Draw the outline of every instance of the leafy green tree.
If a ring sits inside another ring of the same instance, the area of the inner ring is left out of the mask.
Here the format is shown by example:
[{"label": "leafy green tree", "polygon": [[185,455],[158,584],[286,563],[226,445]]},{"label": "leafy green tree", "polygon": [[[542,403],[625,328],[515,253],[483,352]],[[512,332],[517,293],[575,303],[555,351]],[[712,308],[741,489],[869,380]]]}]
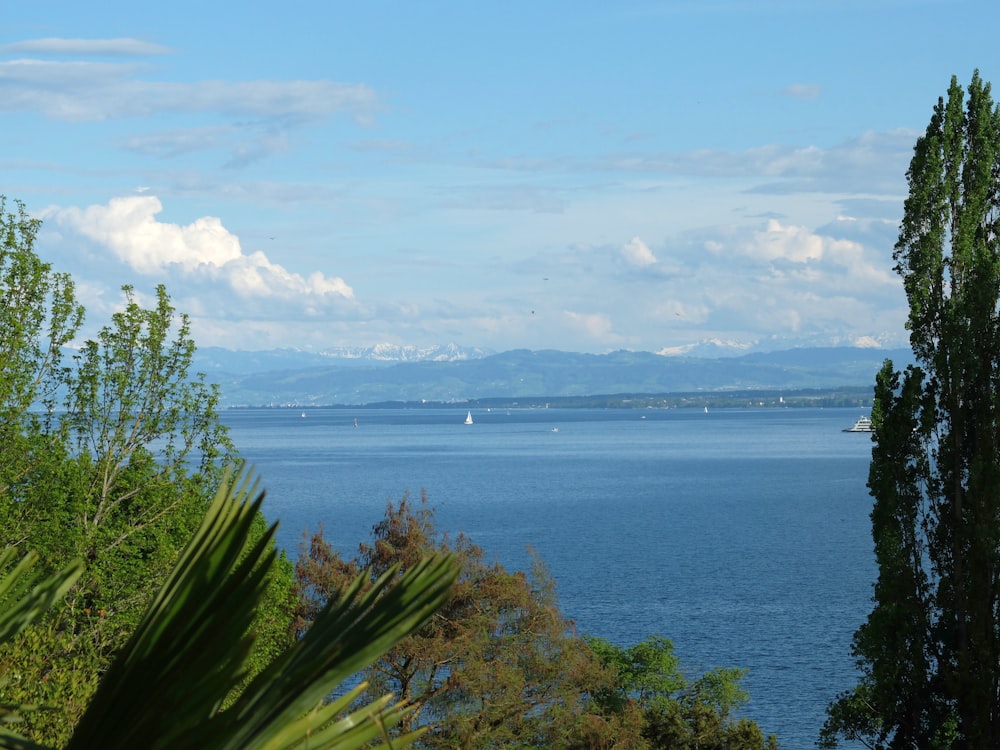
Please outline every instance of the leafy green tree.
[{"label": "leafy green tree", "polygon": [[[15,202],[14,211],[8,209],[6,198],[0,194],[0,447],[0,494],[18,497],[29,482],[29,470],[48,456],[47,446],[35,437],[42,431],[45,417],[38,414],[39,408],[46,416],[58,405],[59,389],[64,377],[63,348],[73,340],[83,320],[83,308],[76,302],[73,282],[68,275],[55,272],[34,253],[34,244],[42,222],[28,216],[23,203]],[[0,522],[8,526],[12,513],[0,514]]]},{"label": "leafy green tree", "polygon": [[[222,462],[233,460],[233,448],[217,415],[217,392],[188,371],[194,350],[186,317],[176,315],[162,286],[154,308],[144,310],[126,287],[124,309],[76,354],[76,366],[61,372],[63,408],[43,422],[25,416],[19,439],[38,448],[23,457],[19,484],[0,497],[7,523],[1,533],[6,542],[38,550],[47,566],[58,566],[71,557],[81,557],[87,565],[65,608],[54,611],[50,619],[0,652],[0,664],[17,663],[21,679],[3,687],[4,696],[20,702],[51,702],[65,710],[35,713],[26,718],[30,731],[51,739],[64,738],[77,718],[63,711],[82,708],[96,683],[80,676],[98,674],[129,636],[157,587],[162,583],[197,524],[220,478]],[[291,566],[285,561],[280,568],[285,574],[286,624],[290,618]],[[15,338],[15,330],[2,338]]]},{"label": "leafy green tree", "polygon": [[997,314],[1000,297],[1000,114],[977,70],[966,93],[953,77],[946,98],[939,99],[925,134],[917,142],[907,175],[909,190],[894,258],[908,298],[910,339],[917,364],[900,374],[888,360],[877,377],[873,410],[874,444],[868,485],[873,496],[872,528],[878,572],[871,615],[855,634],[853,649],[863,674],[856,688],[840,696],[832,706],[820,740],[831,747],[840,738],[858,740],[873,748],[992,748],[1000,745],[1000,321]]},{"label": "leafy green tree", "polygon": [[[63,422],[83,485],[69,501],[75,511],[49,532],[47,538],[64,550],[72,543],[89,564],[78,602],[83,609],[104,610],[117,628],[131,629],[145,606],[150,592],[162,581],[199,520],[221,474],[223,463],[233,461],[234,448],[218,415],[218,389],[189,371],[195,350],[186,315],[177,315],[163,286],[156,291],[156,307],[140,307],[131,288],[125,287],[125,305],[76,356],[76,367],[68,381]],[[41,529],[44,519],[32,518],[34,530]]]},{"label": "leafy green tree", "polygon": [[384,518],[373,527],[373,541],[360,545],[358,557],[346,561],[323,539],[322,532],[312,535],[297,564],[303,632],[308,632],[315,610],[338,597],[338,591],[362,569],[375,578],[396,565],[405,571],[428,553],[451,554],[458,560],[461,572],[451,597],[423,629],[385,654],[364,675],[376,693],[392,690],[417,708],[402,725],[404,730],[419,726],[431,728],[421,746],[439,748],[473,748],[498,746],[564,747],[586,716],[589,689],[607,676],[558,610],[551,579],[539,563],[532,575],[506,572],[501,565],[484,563],[482,551],[462,535],[453,542],[436,530],[425,495],[417,506],[406,496],[396,505],[389,504]]},{"label": "leafy green tree", "polygon": [[[0,701],[59,706],[59,710],[34,712],[24,720],[31,735],[54,742],[65,740],[112,655],[124,644],[197,525],[222,476],[223,467],[235,461],[235,450],[219,418],[217,389],[191,370],[195,348],[187,316],[175,312],[164,287],[158,287],[152,307],[143,307],[133,289],[125,286],[123,306],[92,340],[81,343],[70,367],[61,351],[75,342],[84,311],[75,299],[72,280],[40,260],[33,247],[41,223],[28,217],[21,203],[10,213],[0,196],[0,516],[0,544],[38,551],[43,570],[56,571],[72,558],[82,558],[87,566],[65,605],[0,649],[0,672],[11,677],[0,685]],[[266,596],[251,665],[256,668],[291,643],[290,623],[294,604],[292,564],[280,555]],[[267,524],[258,518],[254,538],[264,538]]]},{"label": "leafy green tree", "polygon": [[614,671],[614,683],[595,694],[595,708],[605,717],[627,717],[626,722],[639,727],[640,742],[632,741],[627,747],[670,750],[771,750],[777,747],[777,740],[773,735],[766,737],[756,723],[744,717],[737,717],[733,714],[745,706],[750,697],[740,683],[745,671],[731,668],[714,669],[694,679],[685,678],[671,641],[661,636],[649,636],[646,640],[628,647],[617,646],[604,639],[588,636],[587,643],[604,665]]},{"label": "leafy green tree", "polygon": [[629,647],[618,646],[605,639],[591,636],[586,638],[587,643],[603,664],[614,671],[616,678],[609,688],[594,696],[603,710],[619,711],[631,702],[647,705],[664,701],[684,688],[687,682],[680,671],[680,662],[674,653],[672,641],[660,636],[650,636],[644,641]]}]

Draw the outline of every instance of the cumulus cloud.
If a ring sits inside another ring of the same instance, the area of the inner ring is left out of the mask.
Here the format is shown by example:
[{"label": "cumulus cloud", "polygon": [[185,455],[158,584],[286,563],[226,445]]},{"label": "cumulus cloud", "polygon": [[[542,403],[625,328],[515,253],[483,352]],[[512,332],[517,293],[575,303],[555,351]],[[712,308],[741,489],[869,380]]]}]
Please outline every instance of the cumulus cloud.
[{"label": "cumulus cloud", "polygon": [[327,298],[352,299],[354,291],[342,279],[315,272],[307,277],[292,272],[273,262],[261,251],[244,254],[238,237],[229,232],[217,217],[201,217],[186,226],[158,221],[156,217],[162,210],[162,204],[156,196],[143,195],[113,199],[106,205],[93,205],[83,209],[73,207],[51,211],[47,217],[54,220],[60,229],[75,231],[113,252],[116,257],[136,272],[146,276],[174,275],[191,280],[224,284],[244,298],[299,300],[305,306]]},{"label": "cumulus cloud", "polygon": [[629,265],[637,267],[645,267],[656,263],[657,259],[645,242],[640,237],[635,236],[621,248],[621,253],[623,257]]},{"label": "cumulus cloud", "polygon": [[571,328],[575,329],[583,333],[591,340],[606,343],[620,343],[624,338],[616,333],[613,325],[608,315],[602,314],[581,313],[565,310],[564,315]]},{"label": "cumulus cloud", "polygon": [[836,286],[845,283],[871,285],[898,285],[898,279],[880,257],[867,250],[862,243],[849,239],[831,237],[800,226],[786,225],[774,219],[769,219],[764,230],[756,231],[740,250],[746,255],[769,264],[773,275],[792,274],[801,280],[824,278],[824,283]]},{"label": "cumulus cloud", "polygon": [[[643,319],[663,328],[662,347],[678,347],[710,336],[745,341],[773,340],[820,345],[842,345],[873,340],[882,345],[898,345],[902,336],[887,337],[882,333],[896,326],[901,333],[905,319],[905,300],[899,279],[891,270],[891,249],[861,227],[853,238],[838,237],[795,223],[770,219],[754,227],[708,228],[669,240],[671,261],[683,264],[684,273],[644,275],[628,291],[628,298],[617,301],[628,314],[642,310]],[[627,313],[613,319],[627,319]]]},{"label": "cumulus cloud", "polygon": [[813,260],[820,260],[824,255],[824,240],[803,227],[785,226],[775,219],[770,219],[763,231],[755,233],[753,243],[748,247],[751,253],[769,260],[782,258],[798,263],[804,263]]},{"label": "cumulus cloud", "polygon": [[881,348],[881,344],[874,336],[860,336],[852,342],[855,347],[866,348]]}]

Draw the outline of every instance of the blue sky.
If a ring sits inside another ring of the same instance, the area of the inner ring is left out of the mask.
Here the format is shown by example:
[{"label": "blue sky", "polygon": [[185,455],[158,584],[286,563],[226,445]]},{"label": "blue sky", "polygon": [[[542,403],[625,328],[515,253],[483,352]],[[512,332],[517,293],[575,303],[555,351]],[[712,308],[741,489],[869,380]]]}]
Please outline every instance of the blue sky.
[{"label": "blue sky", "polygon": [[316,350],[383,343],[604,352],[617,349],[676,352],[708,340],[767,350],[805,345],[905,345],[905,297],[891,267],[912,147],[954,74],[966,85],[975,69],[1000,85],[995,36],[1000,14],[994,2],[951,0],[682,0],[675,2],[304,2],[227,4],[178,0],[165,6],[112,2],[8,4],[0,31],[0,190],[45,220],[37,252],[75,277],[91,328],[106,322],[127,282],[146,295],[164,282],[179,309],[190,314],[197,343],[239,349],[297,347]]}]

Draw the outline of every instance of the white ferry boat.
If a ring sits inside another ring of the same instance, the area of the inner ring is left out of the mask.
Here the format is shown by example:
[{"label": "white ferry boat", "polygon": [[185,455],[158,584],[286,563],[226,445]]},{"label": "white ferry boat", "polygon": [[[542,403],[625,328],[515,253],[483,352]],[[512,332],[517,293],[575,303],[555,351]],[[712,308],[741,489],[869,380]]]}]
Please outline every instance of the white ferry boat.
[{"label": "white ferry boat", "polygon": [[852,427],[842,429],[845,432],[872,432],[874,428],[870,418],[866,416],[861,416]]}]

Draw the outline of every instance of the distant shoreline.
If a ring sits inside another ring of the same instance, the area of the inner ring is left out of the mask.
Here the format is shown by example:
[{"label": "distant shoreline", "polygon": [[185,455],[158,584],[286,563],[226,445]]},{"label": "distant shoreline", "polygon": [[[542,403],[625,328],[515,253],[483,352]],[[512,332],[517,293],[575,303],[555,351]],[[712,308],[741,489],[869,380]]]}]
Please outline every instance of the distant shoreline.
[{"label": "distant shoreline", "polygon": [[228,410],[273,408],[271,409],[430,409],[453,408],[509,408],[532,409],[544,408],[565,409],[594,408],[633,409],[704,408],[848,408],[855,407],[868,409],[872,405],[873,387],[846,387],[842,388],[781,390],[758,389],[706,392],[596,394],[588,396],[534,397],[503,397],[471,399],[459,401],[411,401],[393,400],[359,404],[328,404],[302,403],[239,405],[227,406]]}]

